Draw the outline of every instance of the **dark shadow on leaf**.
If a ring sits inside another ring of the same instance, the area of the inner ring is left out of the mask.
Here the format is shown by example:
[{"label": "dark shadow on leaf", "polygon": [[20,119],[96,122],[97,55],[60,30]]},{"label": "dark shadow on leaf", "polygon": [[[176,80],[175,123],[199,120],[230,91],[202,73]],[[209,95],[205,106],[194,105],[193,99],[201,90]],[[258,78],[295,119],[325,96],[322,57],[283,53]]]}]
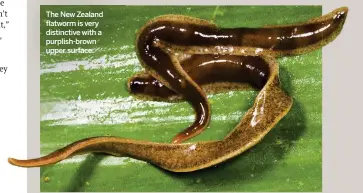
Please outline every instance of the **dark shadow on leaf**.
[{"label": "dark shadow on leaf", "polygon": [[85,160],[77,170],[71,179],[70,178],[69,184],[66,188],[65,186],[62,191],[69,192],[82,192],[84,191],[84,187],[89,179],[91,178],[93,174],[95,169],[96,169],[98,164],[105,156],[105,154],[101,154],[97,153],[98,154],[89,154]]}]

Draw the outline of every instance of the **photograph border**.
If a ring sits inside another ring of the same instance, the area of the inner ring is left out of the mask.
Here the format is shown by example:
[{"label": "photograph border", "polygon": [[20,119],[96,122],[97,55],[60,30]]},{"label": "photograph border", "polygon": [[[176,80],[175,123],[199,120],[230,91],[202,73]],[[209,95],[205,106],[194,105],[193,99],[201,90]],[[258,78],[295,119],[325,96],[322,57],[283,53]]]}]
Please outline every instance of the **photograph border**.
[{"label": "photograph border", "polygon": [[[361,22],[361,11],[357,10],[362,6],[360,1],[352,0],[339,1],[305,0],[300,0],[292,2],[288,0],[277,0],[272,2],[267,0],[261,0],[247,1],[229,0],[221,2],[203,0],[196,3],[196,1],[184,0],[182,4],[175,1],[166,3],[158,0],[152,2],[144,0],[123,1],[115,0],[91,0],[87,1],[79,0],[28,0],[28,14],[27,21],[28,25],[27,44],[27,60],[28,64],[27,83],[28,90],[27,109],[27,124],[28,128],[27,145],[28,158],[40,156],[40,70],[40,20],[40,5],[322,5],[323,15],[336,8],[346,5],[349,9],[348,17],[343,30],[339,38],[332,42],[333,46],[327,46],[323,48],[323,57],[322,61],[323,65],[323,80],[322,84],[323,90],[323,113],[322,117],[323,123],[323,192],[357,192],[360,187],[360,170],[356,167],[362,163],[362,157],[357,158],[357,154],[354,148],[362,147],[360,137],[363,132],[359,124],[360,116],[359,118],[360,109],[355,107],[363,96],[351,82],[357,82],[361,75],[360,74],[363,70],[363,66],[359,64],[359,43],[353,38],[360,36],[359,32],[363,26],[353,25]],[[40,192],[40,168],[28,168],[28,179],[27,184],[28,192]]]}]

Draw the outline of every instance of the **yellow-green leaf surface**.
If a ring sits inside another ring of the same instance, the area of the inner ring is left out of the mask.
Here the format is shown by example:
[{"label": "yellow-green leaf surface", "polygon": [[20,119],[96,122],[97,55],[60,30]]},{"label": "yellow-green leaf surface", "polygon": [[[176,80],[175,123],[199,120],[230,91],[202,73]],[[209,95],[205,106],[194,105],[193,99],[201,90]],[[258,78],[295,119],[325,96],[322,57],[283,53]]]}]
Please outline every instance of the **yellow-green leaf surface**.
[{"label": "yellow-green leaf surface", "polygon": [[[306,21],[321,14],[321,6],[151,6],[41,6],[41,154],[44,155],[79,139],[95,136],[110,135],[159,142],[170,142],[173,136],[191,124],[194,118],[193,110],[187,102],[170,103],[143,101],[130,96],[126,89],[126,81],[133,74],[142,70],[134,50],[135,32],[153,17],[165,14],[183,14],[214,21],[220,27],[259,27],[268,25],[287,24]],[[305,55],[278,59],[280,66],[280,78],[283,89],[293,97],[294,103],[290,111],[272,130],[262,141],[250,150],[231,160],[211,168],[190,173],[174,173],[165,171],[145,162],[125,157],[116,157],[92,154],[76,156],[55,165],[40,168],[41,191],[88,191],[92,192],[133,191],[255,191],[267,192],[272,191],[322,191],[322,60],[321,49]],[[64,21],[99,21],[100,25],[97,30],[103,30],[103,36],[83,37],[81,39],[97,39],[97,45],[79,45],[45,46],[45,40],[63,38],[59,36],[46,36],[46,31],[50,28],[45,26],[46,10],[74,12],[81,11],[104,12],[104,18],[63,18]],[[247,110],[252,105],[257,93],[256,91],[232,91],[208,96],[212,106],[212,117],[210,126],[201,134],[189,141],[220,140],[233,129]],[[95,49],[95,54],[69,54],[47,55],[45,49],[52,48],[76,48],[78,47]]]}]

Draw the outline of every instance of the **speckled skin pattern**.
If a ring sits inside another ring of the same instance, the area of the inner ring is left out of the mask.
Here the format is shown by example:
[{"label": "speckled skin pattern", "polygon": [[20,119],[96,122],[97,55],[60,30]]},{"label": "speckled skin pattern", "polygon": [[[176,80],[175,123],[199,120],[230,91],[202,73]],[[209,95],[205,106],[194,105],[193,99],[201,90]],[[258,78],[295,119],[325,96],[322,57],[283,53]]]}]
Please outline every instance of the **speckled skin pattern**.
[{"label": "speckled skin pattern", "polygon": [[[141,28],[137,35],[136,42],[136,49],[140,61],[145,71],[130,78],[128,82],[128,88],[131,93],[141,98],[170,101],[175,100],[187,100],[194,108],[196,115],[194,123],[176,136],[170,144],[113,137],[94,137],[77,141],[50,154],[36,159],[20,160],[9,158],[9,163],[20,167],[37,167],[56,163],[73,155],[95,152],[102,152],[117,156],[127,156],[146,161],[167,170],[177,172],[189,172],[209,167],[236,156],[258,143],[288,112],[292,105],[292,98],[281,89],[279,79],[279,66],[275,58],[285,56],[303,54],[322,47],[335,39],[342,29],[348,12],[347,7],[342,7],[322,16],[310,20],[304,23],[282,26],[276,26],[260,28],[244,28],[222,29],[207,21],[186,16],[176,15],[169,15],[157,17]],[[252,88],[260,90],[252,106],[245,114],[239,123],[223,140],[187,143],[179,143],[199,134],[208,126],[210,119],[210,106],[205,93],[223,92],[227,90]]]}]

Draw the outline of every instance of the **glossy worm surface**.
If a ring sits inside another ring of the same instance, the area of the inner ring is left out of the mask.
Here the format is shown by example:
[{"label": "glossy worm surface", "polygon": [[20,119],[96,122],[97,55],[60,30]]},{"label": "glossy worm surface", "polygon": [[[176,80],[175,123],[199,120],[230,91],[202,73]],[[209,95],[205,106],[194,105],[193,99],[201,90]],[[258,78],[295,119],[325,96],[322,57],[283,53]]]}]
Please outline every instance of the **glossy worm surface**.
[{"label": "glossy worm surface", "polygon": [[[145,71],[130,78],[128,84],[129,91],[136,96],[156,100],[168,100],[182,99],[188,101],[196,112],[195,121],[186,129],[174,137],[172,143],[159,143],[115,137],[94,137],[77,141],[46,156],[34,159],[20,160],[9,158],[9,164],[25,167],[37,167],[56,163],[62,160],[75,155],[93,152],[103,152],[117,156],[127,156],[146,161],[165,169],[176,172],[189,172],[212,166],[238,155],[258,143],[291,108],[292,100],[280,87],[277,57],[302,54],[318,49],[335,39],[340,32],[347,16],[348,8],[342,7],[320,17],[314,18],[306,22],[291,25],[256,28],[219,28],[214,24],[204,20],[180,15],[169,15],[157,17],[149,22],[138,32],[136,40],[136,50],[140,61]],[[252,107],[248,110],[239,123],[223,140],[188,143],[179,143],[201,133],[208,125],[211,117],[210,106],[205,93],[221,92],[234,89],[252,88],[260,90]]]}]

